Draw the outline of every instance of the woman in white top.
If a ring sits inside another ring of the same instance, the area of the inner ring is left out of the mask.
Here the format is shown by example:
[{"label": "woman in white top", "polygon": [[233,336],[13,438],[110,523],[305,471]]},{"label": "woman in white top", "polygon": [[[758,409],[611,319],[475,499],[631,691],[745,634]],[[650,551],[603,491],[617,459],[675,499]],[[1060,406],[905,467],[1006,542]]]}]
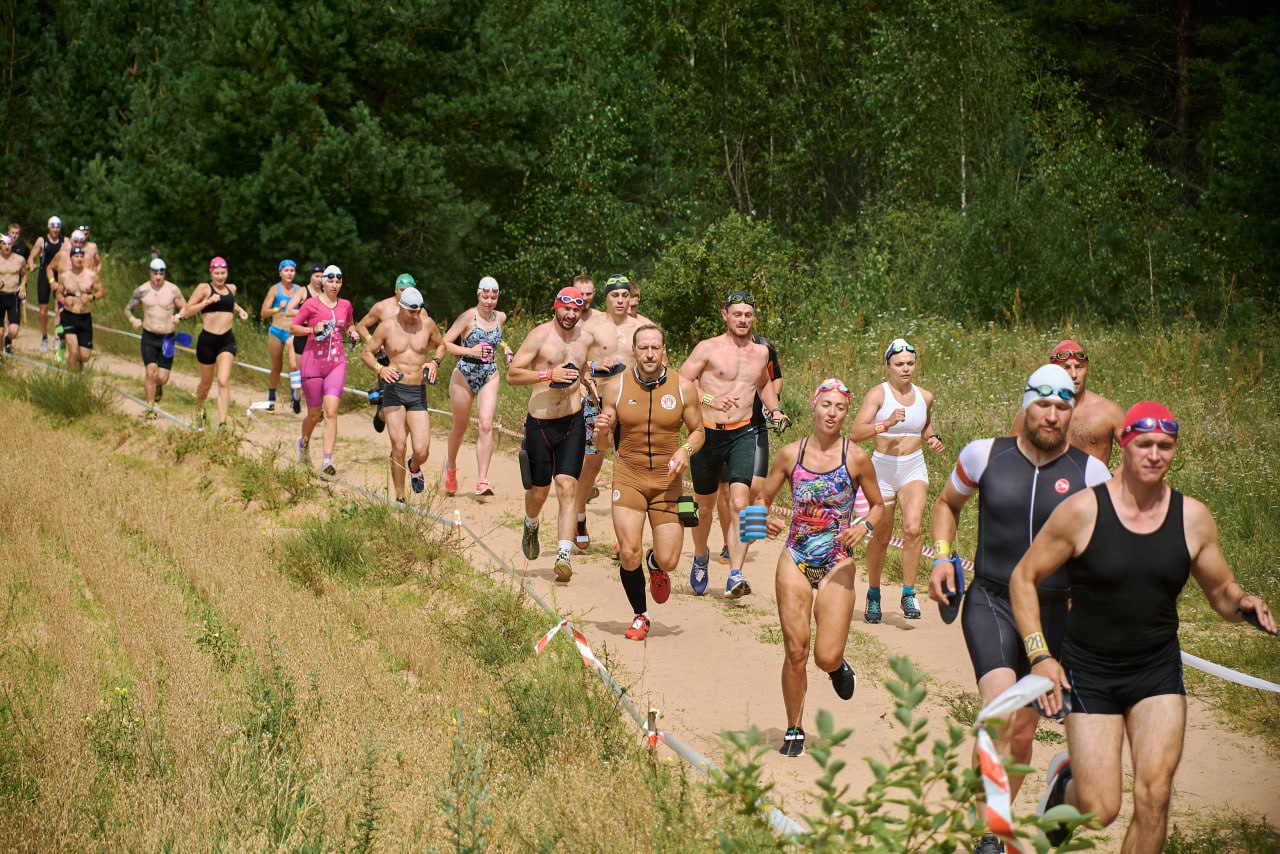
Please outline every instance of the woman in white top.
[{"label": "woman in white top", "polygon": [[931,420],[933,394],[911,383],[916,370],[916,348],[901,338],[895,338],[884,353],[889,381],[874,387],[865,395],[850,432],[850,439],[858,443],[874,438],[875,448],[872,459],[886,509],[885,518],[876,527],[866,551],[868,590],[864,615],[867,623],[881,622],[880,580],[893,527],[894,510],[900,505],[903,535],[902,564],[903,585],[901,604],[906,619],[919,619],[921,615],[914,588],[921,556],[923,517],[927,500],[928,474],[922,451],[924,444],[940,454],[945,448]]}]

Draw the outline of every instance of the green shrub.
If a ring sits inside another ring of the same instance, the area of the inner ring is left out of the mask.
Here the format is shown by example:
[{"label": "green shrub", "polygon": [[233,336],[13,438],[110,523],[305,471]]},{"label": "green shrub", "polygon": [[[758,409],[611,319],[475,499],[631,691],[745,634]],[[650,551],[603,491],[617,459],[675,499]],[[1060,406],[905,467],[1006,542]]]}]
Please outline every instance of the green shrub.
[{"label": "green shrub", "polygon": [[92,375],[33,370],[29,372],[14,375],[12,384],[6,386],[10,394],[28,402],[50,415],[54,420],[64,423],[76,421],[97,413],[111,410],[115,406],[116,395],[110,388],[97,382]]}]

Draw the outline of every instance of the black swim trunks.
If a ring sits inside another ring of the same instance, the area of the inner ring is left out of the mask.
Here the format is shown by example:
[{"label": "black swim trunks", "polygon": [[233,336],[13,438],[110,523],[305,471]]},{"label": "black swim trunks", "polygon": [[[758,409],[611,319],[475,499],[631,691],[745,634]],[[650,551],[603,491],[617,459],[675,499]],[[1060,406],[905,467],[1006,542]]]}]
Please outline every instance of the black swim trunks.
[{"label": "black swim trunks", "polygon": [[0,293],[0,324],[20,325],[22,314],[21,301],[17,292],[10,293]]},{"label": "black swim trunks", "polygon": [[165,335],[151,332],[144,329],[141,337],[140,348],[143,365],[156,364],[159,369],[166,370],[172,369],[173,356],[165,357],[163,351],[163,346]]},{"label": "black swim trunks", "polygon": [[[1012,609],[1007,586],[984,578],[975,578],[965,596],[961,618],[964,636],[977,680],[995,669],[1011,668],[1019,679],[1030,672],[1030,667]],[[1065,635],[1068,611],[1066,593],[1060,592],[1047,594],[1041,589],[1040,612],[1042,630],[1051,654],[1059,657]]]},{"label": "black swim trunks", "polygon": [[541,419],[528,415],[525,424],[525,437],[521,446],[528,456],[532,486],[545,487],[550,485],[554,477],[564,475],[577,479],[581,474],[586,445],[586,429],[583,413],[580,411],[555,419]]},{"label": "black swim trunks", "polygon": [[755,470],[759,427],[749,423],[729,430],[715,429],[707,425],[705,432],[706,439],[701,449],[691,457],[689,469],[695,493],[701,496],[717,493],[722,475],[725,482],[750,484]]},{"label": "black swim trunks", "polygon": [[91,313],[75,314],[64,309],[60,312],[60,321],[64,334],[76,336],[78,346],[87,349],[93,349],[93,329]]},{"label": "black swim trunks", "polygon": [[411,385],[399,382],[385,384],[382,389],[381,402],[381,408],[385,410],[403,407],[406,412],[428,411],[425,384]]},{"label": "black swim trunks", "polygon": [[1180,655],[1158,664],[1151,664],[1134,672],[1105,674],[1086,672],[1071,666],[1069,662],[1063,662],[1071,687],[1071,698],[1074,713],[1122,715],[1145,699],[1158,695],[1186,695]]}]

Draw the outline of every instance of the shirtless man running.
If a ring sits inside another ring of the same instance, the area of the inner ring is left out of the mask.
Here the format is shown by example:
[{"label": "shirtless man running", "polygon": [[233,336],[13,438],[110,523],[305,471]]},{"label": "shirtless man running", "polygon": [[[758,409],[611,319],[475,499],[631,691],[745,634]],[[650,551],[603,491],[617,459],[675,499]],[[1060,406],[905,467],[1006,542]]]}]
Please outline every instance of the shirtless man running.
[{"label": "shirtless man running", "polygon": [[[150,280],[138,286],[123,311],[135,330],[141,329],[141,355],[145,371],[144,386],[146,403],[153,405],[162,398],[163,388],[168,382],[174,355],[174,343],[172,339],[181,311],[186,302],[179,287],[166,279],[167,266],[162,259],[156,258],[150,262]],[[138,305],[142,306],[143,316],[140,320],[132,313]],[[154,411],[148,411],[149,417],[154,417]]]},{"label": "shirtless man running", "polygon": [[70,236],[69,240],[62,243],[55,262],[59,275],[71,269],[71,259],[70,255],[73,248],[82,248],[84,257],[84,267],[101,276],[101,258],[96,243],[90,243],[87,238],[87,233],[78,228]]},{"label": "shirtless man running", "polygon": [[649,323],[646,319],[632,316],[628,313],[631,283],[625,275],[616,274],[608,278],[604,289],[605,311],[592,313],[589,320],[580,318],[578,326],[590,337],[587,354],[590,379],[584,383],[584,417],[586,429],[586,454],[576,488],[577,527],[575,541],[577,548],[586,550],[590,543],[586,522],[586,506],[592,495],[604,458],[604,454],[593,445],[596,417],[600,409],[599,386],[634,364],[633,338],[636,330]]},{"label": "shirtless man running", "polygon": [[12,342],[18,335],[22,313],[22,304],[26,298],[24,277],[27,260],[13,251],[14,239],[7,233],[0,236],[0,324],[3,328],[4,350],[6,354],[12,354]]},{"label": "shirtless man running", "polygon": [[104,290],[97,273],[87,268],[84,261],[85,255],[83,247],[75,247],[70,250],[71,268],[61,273],[53,287],[53,297],[63,304],[60,319],[66,339],[68,368],[79,372],[92,358],[93,333],[91,304],[103,298]]},{"label": "shirtless man running", "polygon": [[731,524],[729,543],[730,566],[725,595],[736,599],[752,591],[742,572],[748,545],[739,540],[738,516],[749,503],[756,456],[756,428],[751,419],[757,393],[769,412],[769,422],[783,429],[791,422],[782,412],[767,369],[768,348],[753,341],[755,314],[753,295],[745,291],[736,290],[726,298],[722,312],[727,332],[697,344],[679,371],[682,376],[698,384],[707,439],[703,447],[691,460],[690,469],[699,510],[699,525],[693,532],[694,554],[689,581],[695,595],[704,595],[708,584],[709,534],[722,473],[730,486]]},{"label": "shirtless man running", "polygon": [[[405,467],[410,471],[414,493],[421,493],[425,487],[425,476],[421,468],[429,454],[430,432],[424,381],[424,367],[442,340],[438,326],[425,316],[423,296],[415,287],[406,287],[400,291],[395,316],[381,321],[361,354],[362,361],[375,372],[383,388],[382,409],[391,444],[391,474],[397,502],[404,502]],[[412,437],[413,452],[404,465],[407,435]],[[375,354],[384,353],[387,363],[383,365]]]},{"label": "shirtless man running", "polygon": [[[404,291],[409,288],[416,288],[416,281],[411,275],[404,273],[398,276],[395,282],[395,295],[379,300],[357,324],[355,329],[367,345],[372,337],[370,329],[397,317],[400,311],[400,299]],[[441,343],[426,364],[429,382],[434,384],[440,364],[445,354],[445,346],[441,337]],[[383,415],[383,408],[380,404],[375,410],[373,417],[373,425],[376,432],[382,432],[385,426]],[[389,363],[387,355],[375,350],[375,357],[377,364],[384,367]],[[428,316],[424,306],[421,319],[435,326],[435,321]],[[379,393],[384,389],[384,382],[379,377]]]},{"label": "shirtless man running", "polygon": [[[1064,339],[1051,351],[1049,362],[1063,367],[1072,378],[1077,397],[1067,441],[1109,466],[1114,442],[1118,442],[1124,425],[1124,411],[1118,404],[1096,393],[1087,393],[1086,388],[1089,359],[1084,349],[1073,339]],[[1026,411],[1020,411],[1013,422],[1012,435],[1020,435]]]},{"label": "shirtless man running", "polygon": [[535,386],[530,396],[520,457],[522,478],[525,488],[525,516],[521,551],[530,562],[540,555],[538,535],[540,513],[554,479],[558,501],[556,579],[566,583],[572,576],[570,553],[573,546],[575,491],[583,465],[586,437],[580,388],[581,368],[586,362],[590,336],[577,325],[586,300],[576,288],[564,287],[553,300],[554,318],[532,329],[508,367],[507,382],[513,386]]}]

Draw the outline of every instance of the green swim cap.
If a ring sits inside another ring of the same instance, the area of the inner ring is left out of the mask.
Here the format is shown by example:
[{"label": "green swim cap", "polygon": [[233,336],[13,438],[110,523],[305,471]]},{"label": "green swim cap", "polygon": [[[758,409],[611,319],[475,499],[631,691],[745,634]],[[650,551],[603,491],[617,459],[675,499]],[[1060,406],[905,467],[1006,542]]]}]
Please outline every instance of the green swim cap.
[{"label": "green swim cap", "polygon": [[399,275],[395,282],[395,290],[398,291],[411,287],[416,287],[416,280],[409,274],[405,273]]}]

